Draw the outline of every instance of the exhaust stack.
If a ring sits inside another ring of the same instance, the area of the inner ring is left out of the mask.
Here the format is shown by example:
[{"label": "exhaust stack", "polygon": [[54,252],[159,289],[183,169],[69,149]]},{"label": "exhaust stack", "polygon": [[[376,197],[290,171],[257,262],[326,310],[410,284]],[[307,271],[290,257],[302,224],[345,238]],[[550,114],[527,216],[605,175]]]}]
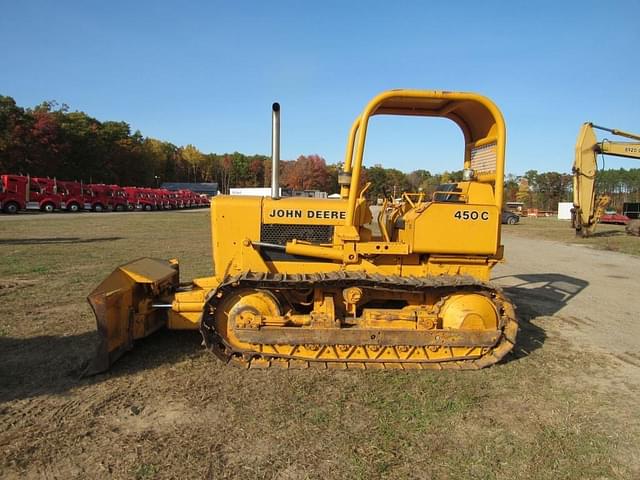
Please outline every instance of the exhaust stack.
[{"label": "exhaust stack", "polygon": [[280,151],[280,105],[276,101],[272,106],[272,171],[271,194],[272,199],[280,199],[279,182],[279,173]]}]

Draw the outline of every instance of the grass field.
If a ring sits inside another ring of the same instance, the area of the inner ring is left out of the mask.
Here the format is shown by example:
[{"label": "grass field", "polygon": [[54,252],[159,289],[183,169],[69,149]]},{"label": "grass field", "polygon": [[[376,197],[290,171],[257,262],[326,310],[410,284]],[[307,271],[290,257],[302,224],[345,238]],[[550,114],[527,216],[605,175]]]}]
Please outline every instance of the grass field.
[{"label": "grass field", "polygon": [[640,256],[640,238],[629,235],[625,232],[625,227],[620,225],[601,224],[597,225],[595,233],[589,238],[576,237],[575,232],[572,228],[569,221],[562,221],[551,217],[547,218],[523,217],[518,225],[508,230],[511,234],[543,239],[584,245],[599,249],[613,251]]},{"label": "grass field", "polygon": [[[640,477],[637,386],[617,383],[615,366],[599,354],[576,350],[547,332],[553,321],[526,304],[518,305],[522,328],[516,349],[503,364],[478,372],[372,372],[300,370],[243,370],[223,365],[201,348],[198,333],[161,332],[138,343],[135,350],[121,359],[109,373],[86,379],[78,379],[80,366],[93,350],[95,323],[85,297],[115,266],[142,256],[180,259],[182,281],[211,273],[210,236],[207,211],[147,214],[63,216],[0,222],[0,478],[179,478],[330,479],[334,478],[623,479]],[[565,235],[548,219],[525,219],[522,225],[504,227],[508,235],[535,235],[564,241]],[[618,235],[597,237],[596,241],[618,241]],[[574,241],[569,226],[563,223],[567,241]],[[620,242],[609,248],[627,251]]]}]

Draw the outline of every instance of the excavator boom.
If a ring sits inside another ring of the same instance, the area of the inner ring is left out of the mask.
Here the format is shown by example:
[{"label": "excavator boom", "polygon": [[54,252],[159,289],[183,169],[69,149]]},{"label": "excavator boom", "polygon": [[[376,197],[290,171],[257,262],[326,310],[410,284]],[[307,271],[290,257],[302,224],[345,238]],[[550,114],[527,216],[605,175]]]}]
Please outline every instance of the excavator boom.
[{"label": "excavator boom", "polygon": [[600,126],[589,123],[594,129],[605,131],[609,132],[615,135],[625,137],[636,140],[640,140],[640,135],[639,135],[621,130],[617,129],[612,129],[605,127]]},{"label": "excavator boom", "polygon": [[593,233],[610,200],[608,196],[603,194],[597,194],[596,188],[597,172],[597,154],[603,154],[620,157],[640,159],[640,142],[624,142],[604,140],[598,141],[595,130],[607,131],[615,135],[640,141],[640,135],[635,134],[616,129],[612,129],[595,125],[591,123],[584,123],[580,130],[576,144],[573,168],[573,195],[572,226],[575,230],[577,235],[588,237]]}]

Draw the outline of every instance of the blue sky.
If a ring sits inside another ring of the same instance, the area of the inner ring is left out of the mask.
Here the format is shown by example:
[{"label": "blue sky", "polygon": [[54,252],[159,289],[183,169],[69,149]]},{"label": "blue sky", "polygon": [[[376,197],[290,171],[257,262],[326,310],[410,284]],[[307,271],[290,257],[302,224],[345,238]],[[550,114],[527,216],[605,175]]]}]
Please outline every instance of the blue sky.
[{"label": "blue sky", "polygon": [[[395,87],[474,91],[491,97],[503,111],[508,129],[507,171],[518,175],[530,169],[569,171],[579,125],[586,121],[640,133],[640,63],[636,57],[640,41],[640,1],[520,2],[335,1],[123,2],[2,0],[0,23],[0,94],[11,95],[21,106],[32,106],[44,100],[56,100],[103,120],[123,120],[145,135],[183,145],[192,143],[205,152],[270,153],[270,104],[277,99],[282,105],[282,158],[289,159],[302,154],[320,153],[330,164],[343,160],[348,128],[369,99],[381,91]],[[436,172],[461,168],[461,137],[456,127],[444,120],[377,117],[369,132],[365,164],[379,163],[406,171],[423,168]],[[608,158],[607,167],[639,168],[638,161]]]}]

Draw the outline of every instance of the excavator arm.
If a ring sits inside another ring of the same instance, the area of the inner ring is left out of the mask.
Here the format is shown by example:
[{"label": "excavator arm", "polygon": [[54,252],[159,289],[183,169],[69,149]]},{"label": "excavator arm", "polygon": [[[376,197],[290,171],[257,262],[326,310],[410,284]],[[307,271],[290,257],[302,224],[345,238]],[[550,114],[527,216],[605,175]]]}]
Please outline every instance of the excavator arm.
[{"label": "excavator arm", "polygon": [[640,159],[640,142],[622,142],[605,140],[598,142],[595,131],[596,129],[609,132],[614,135],[640,141],[640,135],[633,134],[625,131],[598,126],[591,123],[584,123],[580,130],[575,149],[575,157],[573,167],[573,194],[572,227],[576,230],[576,234],[587,238],[593,233],[610,199],[605,195],[598,195],[596,191],[597,165],[597,154],[604,154],[621,157]]}]

